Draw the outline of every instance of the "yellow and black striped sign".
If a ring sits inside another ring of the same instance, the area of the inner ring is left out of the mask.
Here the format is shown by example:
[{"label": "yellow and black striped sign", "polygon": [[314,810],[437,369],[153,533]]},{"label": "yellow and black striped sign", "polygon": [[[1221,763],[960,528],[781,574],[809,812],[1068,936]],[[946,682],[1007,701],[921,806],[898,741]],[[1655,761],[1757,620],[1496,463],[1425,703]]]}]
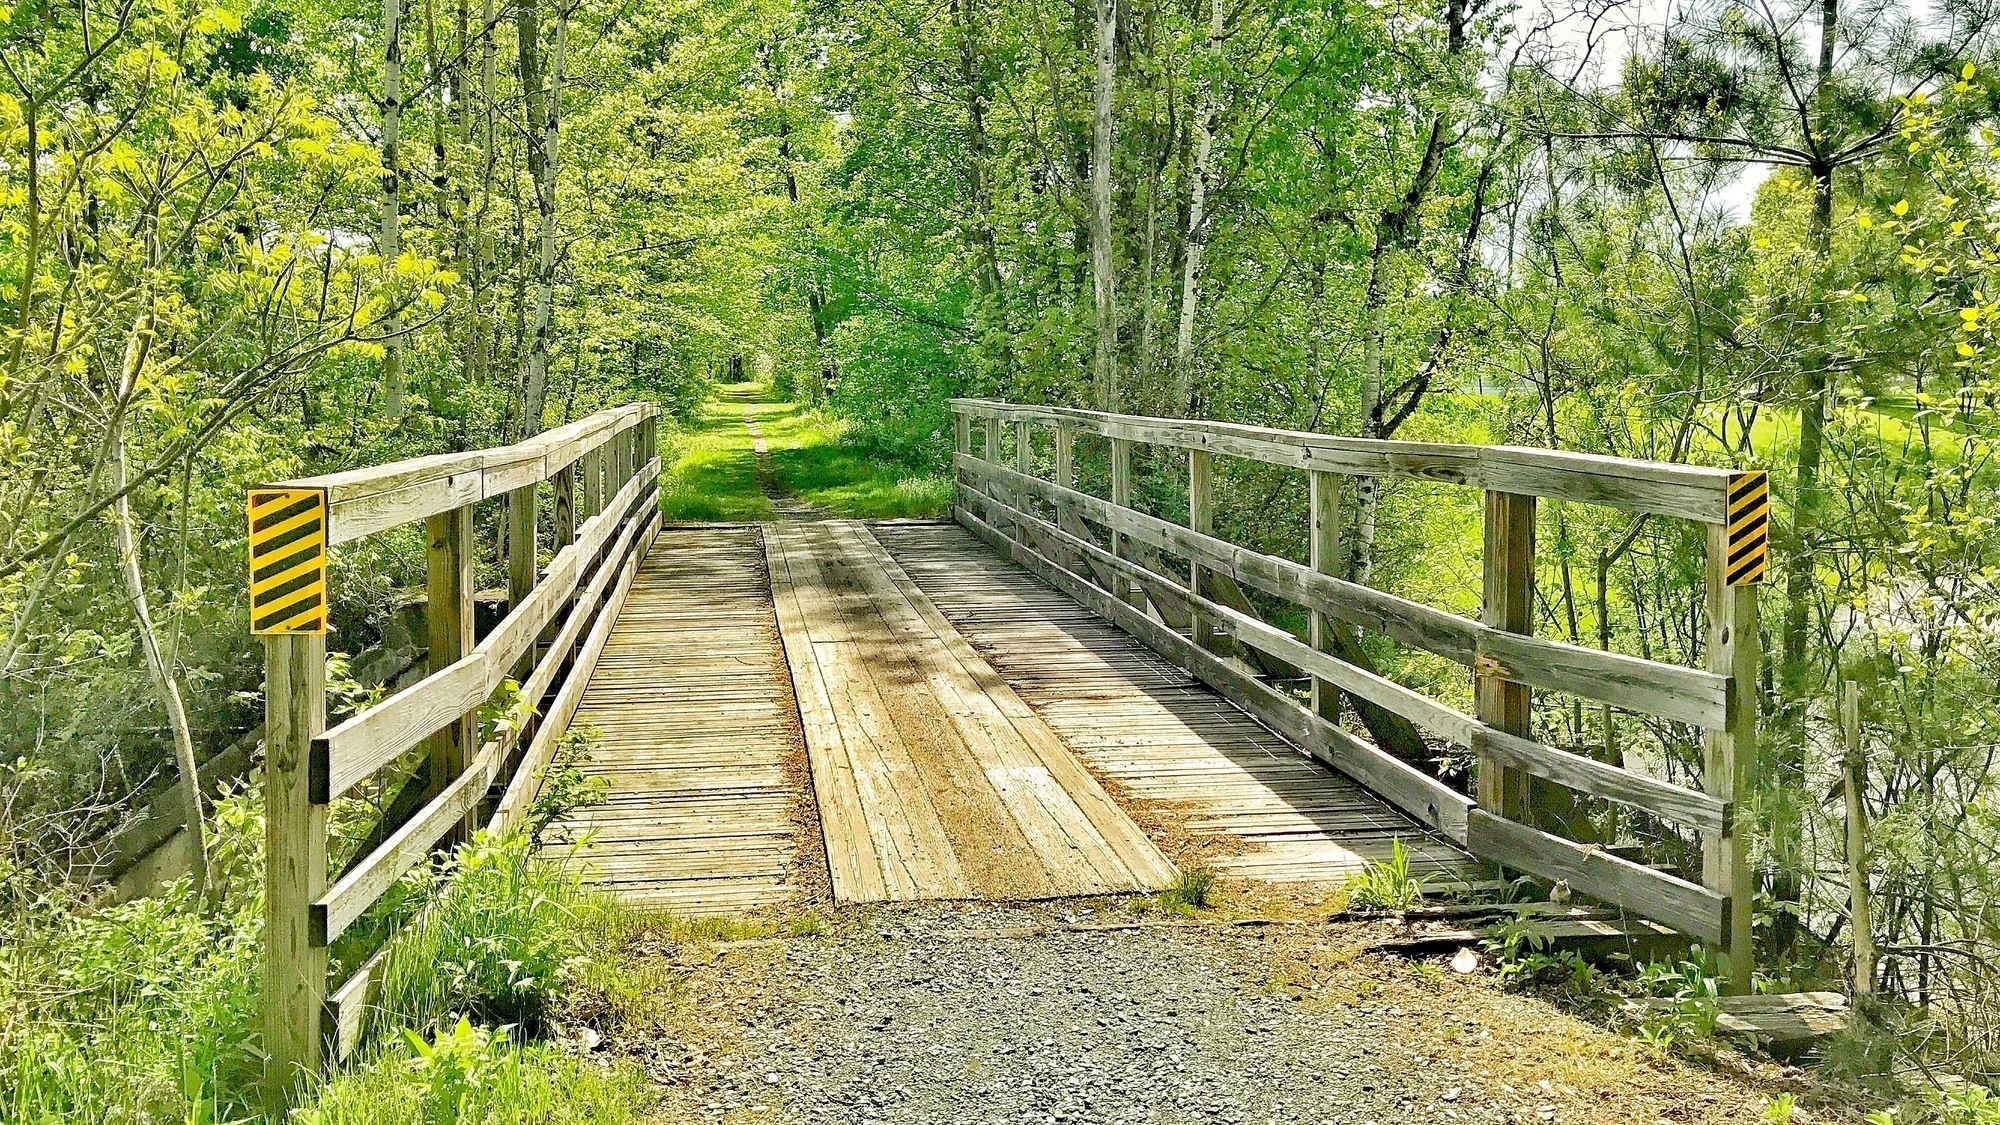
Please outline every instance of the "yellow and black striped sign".
[{"label": "yellow and black striped sign", "polygon": [[1764,582],[1767,571],[1770,511],[1768,474],[1760,471],[1736,474],[1731,480],[1727,508],[1727,558],[1725,572],[1727,585],[1734,587]]},{"label": "yellow and black striped sign", "polygon": [[248,496],[251,632],[258,635],[321,634],[327,630],[326,582],[327,498],[323,489],[253,489]]}]

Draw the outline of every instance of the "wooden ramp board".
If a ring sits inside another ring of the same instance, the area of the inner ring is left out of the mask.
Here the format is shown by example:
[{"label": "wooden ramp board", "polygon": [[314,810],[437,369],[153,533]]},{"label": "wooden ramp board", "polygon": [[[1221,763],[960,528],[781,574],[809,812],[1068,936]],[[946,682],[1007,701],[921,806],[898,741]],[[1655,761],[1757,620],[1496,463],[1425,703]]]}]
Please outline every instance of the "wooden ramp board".
[{"label": "wooden ramp board", "polygon": [[769,590],[761,532],[756,527],[663,529],[643,563],[572,723],[598,731],[595,755],[585,771],[609,782],[609,803],[577,811],[565,824],[571,833],[590,832],[591,845],[575,853],[615,895],[636,905],[692,915],[726,914],[787,905],[814,891],[818,850],[809,830],[814,815],[800,732]]},{"label": "wooden ramp board", "polygon": [[1412,871],[1443,885],[1485,881],[1484,867],[1347,778],[1308,758],[1248,715],[1135,639],[996,553],[954,524],[903,524],[876,527],[877,536],[914,582],[1065,742],[1150,824],[1171,823],[1191,839],[1182,863],[1196,860],[1221,873],[1274,882],[1339,881],[1388,856],[1399,838],[1409,853]]},{"label": "wooden ramp board", "polygon": [[965,898],[1020,900],[1158,889],[1176,878],[1172,867],[1049,729],[957,633],[863,525],[849,521],[769,525],[766,540],[777,613],[797,695],[836,900],[851,902]]}]

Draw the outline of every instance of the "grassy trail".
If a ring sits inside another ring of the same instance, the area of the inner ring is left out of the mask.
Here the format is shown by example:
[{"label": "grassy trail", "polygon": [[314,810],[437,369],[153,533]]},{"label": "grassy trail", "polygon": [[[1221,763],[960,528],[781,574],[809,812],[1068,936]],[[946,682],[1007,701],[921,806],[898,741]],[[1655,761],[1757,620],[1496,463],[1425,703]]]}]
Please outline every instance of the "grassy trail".
[{"label": "grassy trail", "polygon": [[[721,385],[697,423],[662,434],[662,456],[668,462],[662,484],[662,508],[669,522],[750,522],[821,517],[873,519],[942,516],[948,507],[950,484],[946,475],[874,458],[848,440],[847,427],[838,420],[776,397],[768,383],[742,383]],[[755,446],[760,435],[769,451],[761,458]]]}]

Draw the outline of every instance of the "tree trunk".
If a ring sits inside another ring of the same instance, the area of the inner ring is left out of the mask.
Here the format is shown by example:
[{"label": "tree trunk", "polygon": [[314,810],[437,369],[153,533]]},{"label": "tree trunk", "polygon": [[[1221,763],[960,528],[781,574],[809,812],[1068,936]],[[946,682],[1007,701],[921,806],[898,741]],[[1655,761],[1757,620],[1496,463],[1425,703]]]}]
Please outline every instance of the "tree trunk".
[{"label": "tree trunk", "polygon": [[538,218],[538,242],[534,278],[533,313],[528,332],[526,362],[521,394],[521,436],[539,433],[546,396],[557,238],[555,213],[561,92],[570,7],[558,7],[554,38],[550,49],[546,91],[542,84],[539,54],[539,9],[535,0],[520,4],[517,17],[520,38],[521,73],[528,118],[528,167],[535,193]]},{"label": "tree trunk", "polygon": [[1225,12],[1221,0],[1211,0],[1208,63],[1212,70],[1202,84],[1200,108],[1197,115],[1195,167],[1190,186],[1187,234],[1172,383],[1177,415],[1188,411],[1193,391],[1193,356],[1195,325],[1200,302],[1203,260],[1209,235],[1208,205],[1216,174],[1213,158],[1214,129],[1219,110],[1218,78],[1222,65],[1221,51]]},{"label": "tree trunk", "polygon": [[143,580],[127,485],[128,467],[124,436],[125,412],[153,340],[150,310],[136,321],[127,343],[111,434],[112,487],[117,496],[112,511],[121,572],[131,604],[149,675],[167,716],[189,835],[196,851],[191,875],[198,894],[207,899],[209,866],[199,775],[190,725],[180,691],[155,629]]},{"label": "tree trunk", "polygon": [[[402,0],[383,0],[384,54],[381,149],[383,168],[380,205],[380,249],[385,268],[393,274],[400,252],[400,163],[398,151],[402,110]],[[404,383],[401,315],[399,310],[391,312],[384,322],[385,345],[382,365],[386,415],[391,422],[400,421],[404,413]]]},{"label": "tree trunk", "polygon": [[977,26],[971,0],[955,0],[961,82],[964,90],[967,136],[967,179],[974,211],[974,237],[979,260],[975,280],[979,301],[976,328],[983,344],[990,340],[997,345],[1000,382],[1012,376],[1012,332],[1007,322],[1007,300],[999,269],[990,175],[991,142],[985,124],[986,107],[990,99],[990,79],[978,53]]},{"label": "tree trunk", "polygon": [[1091,248],[1096,337],[1094,373],[1094,399],[1100,409],[1116,411],[1123,407],[1117,362],[1118,325],[1114,250],[1112,243],[1112,195],[1111,172],[1115,83],[1117,0],[1096,0],[1096,56],[1093,134],[1090,164],[1092,192]]},{"label": "tree trunk", "polygon": [[[1393,428],[1383,393],[1383,363],[1390,270],[1403,249],[1417,241],[1421,211],[1436,180],[1445,154],[1457,141],[1452,137],[1457,116],[1453,95],[1448,94],[1433,117],[1426,142],[1406,193],[1382,213],[1376,226],[1363,311],[1364,359],[1360,408],[1362,437],[1384,439]],[[1349,578],[1365,584],[1373,567],[1380,496],[1379,478],[1357,477],[1355,530],[1350,551]],[[1445,11],[1447,30],[1447,58],[1456,61],[1469,47],[1470,0],[1447,0]]]},{"label": "tree trunk", "polygon": [[473,381],[482,385],[490,378],[492,347],[495,334],[486,303],[486,294],[493,272],[493,243],[488,227],[493,198],[493,186],[497,157],[497,96],[496,0],[483,0],[480,39],[481,71],[481,105],[484,119],[481,134],[480,200],[477,219],[473,224],[472,260],[474,272],[471,279],[470,312],[472,343]]}]

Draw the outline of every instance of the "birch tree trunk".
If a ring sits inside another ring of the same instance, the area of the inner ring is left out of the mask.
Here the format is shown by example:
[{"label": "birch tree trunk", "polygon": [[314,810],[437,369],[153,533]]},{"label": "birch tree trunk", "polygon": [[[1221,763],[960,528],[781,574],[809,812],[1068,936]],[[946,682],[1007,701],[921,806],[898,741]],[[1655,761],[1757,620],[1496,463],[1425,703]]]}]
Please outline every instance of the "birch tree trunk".
[{"label": "birch tree trunk", "polygon": [[521,437],[539,433],[546,395],[557,237],[555,208],[561,90],[570,7],[559,7],[550,51],[546,90],[540,73],[538,4],[529,0],[521,5],[517,17],[521,43],[521,77],[526,97],[529,129],[528,166],[535,193],[538,218],[538,245],[533,284],[533,311],[528,330],[527,356],[521,396]]},{"label": "birch tree trunk", "polygon": [[1094,374],[1094,398],[1099,409],[1116,411],[1122,408],[1117,362],[1118,324],[1114,249],[1112,245],[1112,197],[1111,168],[1115,90],[1115,56],[1117,0],[1096,0],[1096,54],[1094,124],[1090,165],[1092,190],[1091,243],[1096,335]]},{"label": "birch tree trunk", "polygon": [[139,317],[127,342],[110,438],[114,500],[112,514],[121,573],[131,603],[148,672],[167,717],[186,815],[185,824],[196,853],[191,875],[196,892],[205,899],[208,891],[209,863],[199,777],[190,724],[180,691],[163,651],[153,620],[141,569],[127,486],[128,466],[124,434],[125,410],[150,350],[153,335],[150,310]]},{"label": "birch tree trunk", "polygon": [[[385,268],[393,272],[400,253],[400,174],[399,151],[402,108],[401,80],[402,58],[402,0],[383,0],[384,60],[381,145],[383,172],[380,206],[380,249]],[[400,421],[406,408],[402,348],[402,319],[400,311],[392,311],[384,323],[385,342],[383,364],[386,415],[392,422]]]},{"label": "birch tree trunk", "polygon": [[1186,244],[1172,383],[1177,415],[1187,412],[1192,400],[1194,331],[1200,300],[1203,262],[1210,224],[1208,204],[1216,173],[1213,158],[1214,127],[1220,110],[1216,76],[1220,70],[1225,13],[1221,0],[1211,0],[1208,61],[1212,71],[1204,80],[1196,124],[1195,170],[1191,180]]},{"label": "birch tree trunk", "polygon": [[495,335],[486,305],[486,291],[491,282],[493,257],[488,221],[491,212],[497,155],[497,56],[495,33],[497,23],[496,0],[483,0],[480,32],[482,133],[481,137],[480,200],[476,219],[473,224],[472,269],[470,307],[473,382],[483,385],[490,376],[492,342]]}]

